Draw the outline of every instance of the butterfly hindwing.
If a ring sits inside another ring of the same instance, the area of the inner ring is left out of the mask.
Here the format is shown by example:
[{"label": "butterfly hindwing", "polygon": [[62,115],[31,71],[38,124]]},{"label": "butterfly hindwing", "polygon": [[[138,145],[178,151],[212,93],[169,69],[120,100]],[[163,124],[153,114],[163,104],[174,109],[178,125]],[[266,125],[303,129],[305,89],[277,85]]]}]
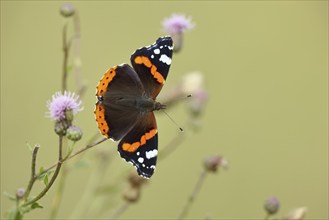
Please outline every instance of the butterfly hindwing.
[{"label": "butterfly hindwing", "polygon": [[148,112],[134,127],[120,142],[118,146],[118,150],[121,157],[125,159],[128,162],[130,162],[136,167],[138,174],[146,178],[150,178],[153,174],[155,169],[157,158],[158,150],[158,138],[156,122],[153,112]]},{"label": "butterfly hindwing", "polygon": [[156,98],[166,80],[169,70],[171,63],[172,54],[173,48],[173,42],[170,36],[165,37],[161,37],[153,44],[149,46],[141,48],[135,51],[131,56],[131,62],[141,81],[144,86],[146,93],[153,98]]}]

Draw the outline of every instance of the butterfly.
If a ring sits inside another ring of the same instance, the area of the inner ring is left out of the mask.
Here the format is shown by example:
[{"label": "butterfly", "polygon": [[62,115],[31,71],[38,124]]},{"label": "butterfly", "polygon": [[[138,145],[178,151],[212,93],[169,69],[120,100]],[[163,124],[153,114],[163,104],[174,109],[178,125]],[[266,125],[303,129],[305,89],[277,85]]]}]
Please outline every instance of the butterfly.
[{"label": "butterfly", "polygon": [[95,111],[95,116],[100,132],[106,137],[115,141],[120,141],[118,145],[118,151],[121,157],[135,166],[139,175],[149,179],[152,176],[156,167],[158,151],[158,133],[156,120],[153,111],[164,109],[165,105],[155,101],[164,84],[168,74],[171,65],[173,48],[173,42],[171,36],[159,37],[154,44],[144,47],[138,49],[132,54],[130,59],[132,66],[125,64],[115,66],[106,71],[106,72],[96,88],[96,93],[97,101]]}]

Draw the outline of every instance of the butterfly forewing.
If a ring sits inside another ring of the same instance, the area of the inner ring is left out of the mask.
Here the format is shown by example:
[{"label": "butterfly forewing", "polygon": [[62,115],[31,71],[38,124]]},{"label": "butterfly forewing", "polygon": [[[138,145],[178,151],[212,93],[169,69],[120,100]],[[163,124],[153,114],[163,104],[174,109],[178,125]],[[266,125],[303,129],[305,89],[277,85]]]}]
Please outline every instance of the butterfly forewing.
[{"label": "butterfly forewing", "polygon": [[161,37],[153,44],[149,46],[141,48],[137,50],[132,54],[131,58],[131,62],[134,68],[143,84],[145,88],[146,93],[150,96],[155,99],[164,84],[168,74],[170,68],[172,56],[173,46],[173,42],[171,37]]},{"label": "butterfly forewing", "polygon": [[124,65],[117,66],[107,71],[97,88],[100,101],[96,105],[96,119],[101,132],[106,136],[114,140],[120,140],[128,133],[137,122],[139,114],[132,106],[126,105],[122,105],[122,100],[133,99],[141,96],[143,92],[143,87],[135,71],[127,64],[122,64]]}]

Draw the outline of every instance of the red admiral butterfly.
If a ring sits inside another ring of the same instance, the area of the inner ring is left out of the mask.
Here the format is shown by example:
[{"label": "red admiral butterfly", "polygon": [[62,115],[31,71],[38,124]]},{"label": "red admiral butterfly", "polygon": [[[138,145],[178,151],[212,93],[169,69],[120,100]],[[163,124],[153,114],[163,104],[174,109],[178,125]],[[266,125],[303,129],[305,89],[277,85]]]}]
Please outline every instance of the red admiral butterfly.
[{"label": "red admiral butterfly", "polygon": [[165,82],[170,67],[173,48],[173,42],[170,36],[159,38],[155,43],[149,46],[138,49],[131,55],[131,61],[133,68],[127,64],[122,64],[109,69],[99,83],[97,87],[97,91],[96,95],[98,100],[96,104],[95,116],[101,133],[106,137],[116,141],[121,140],[118,145],[118,150],[122,158],[136,167],[138,174],[146,178],[150,178],[154,172],[156,164],[158,151],[158,134],[156,120],[153,111],[156,110],[164,109],[165,105],[155,101],[156,98]]}]

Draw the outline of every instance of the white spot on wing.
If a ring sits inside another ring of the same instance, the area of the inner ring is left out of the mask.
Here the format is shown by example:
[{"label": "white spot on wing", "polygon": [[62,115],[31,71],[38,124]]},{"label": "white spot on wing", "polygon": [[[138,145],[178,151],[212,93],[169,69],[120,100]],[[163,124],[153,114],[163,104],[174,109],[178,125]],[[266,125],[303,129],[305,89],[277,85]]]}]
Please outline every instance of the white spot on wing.
[{"label": "white spot on wing", "polygon": [[153,165],[150,166],[151,169],[155,169],[156,167]]},{"label": "white spot on wing", "polygon": [[169,46],[167,47],[171,50],[173,50],[174,46]]},{"label": "white spot on wing", "polygon": [[146,158],[149,159],[150,159],[157,156],[158,152],[157,149],[153,149],[155,150],[147,151],[146,154]]},{"label": "white spot on wing", "polygon": [[137,154],[138,157],[140,154],[140,152],[135,153]]},{"label": "white spot on wing", "polygon": [[151,56],[152,60],[154,57],[153,53]]},{"label": "white spot on wing", "polygon": [[156,48],[158,49],[154,49],[154,54],[160,54],[160,49]]},{"label": "white spot on wing", "polygon": [[164,54],[162,54],[159,60],[162,62],[167,64],[168,65],[172,64],[171,63],[171,58]]},{"label": "white spot on wing", "polygon": [[143,163],[144,162],[144,158],[140,157],[139,156],[138,161],[139,163]]}]

